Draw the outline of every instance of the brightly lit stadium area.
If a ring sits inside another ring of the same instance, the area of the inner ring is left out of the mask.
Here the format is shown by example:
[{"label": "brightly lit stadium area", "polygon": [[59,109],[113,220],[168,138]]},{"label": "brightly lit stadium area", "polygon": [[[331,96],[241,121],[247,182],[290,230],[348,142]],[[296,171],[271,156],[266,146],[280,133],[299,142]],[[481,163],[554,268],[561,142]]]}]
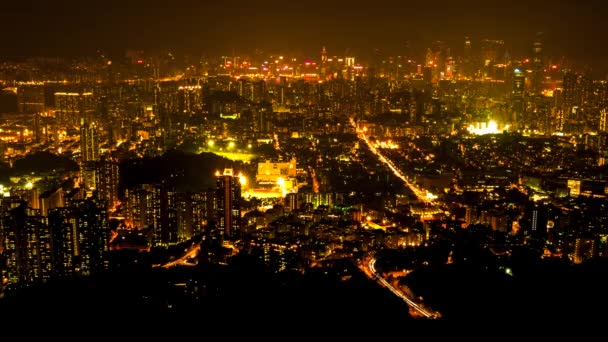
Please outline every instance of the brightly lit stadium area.
[{"label": "brightly lit stadium area", "polygon": [[499,134],[509,130],[509,125],[499,126],[497,122],[493,121],[487,122],[477,122],[468,126],[467,129],[471,134],[478,135],[495,134]]},{"label": "brightly lit stadium area", "polygon": [[267,161],[259,163],[255,183],[253,184],[243,192],[244,197],[269,198],[274,198],[285,197],[289,193],[295,193],[298,191],[296,177],[296,159],[294,158],[287,162],[275,162]]}]

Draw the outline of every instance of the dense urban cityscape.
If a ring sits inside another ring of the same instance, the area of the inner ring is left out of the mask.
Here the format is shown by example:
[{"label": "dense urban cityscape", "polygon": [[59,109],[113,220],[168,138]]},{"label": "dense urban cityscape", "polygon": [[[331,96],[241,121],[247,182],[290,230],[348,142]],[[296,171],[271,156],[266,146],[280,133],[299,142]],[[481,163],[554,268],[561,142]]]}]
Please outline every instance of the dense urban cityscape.
[{"label": "dense urban cityscape", "polygon": [[116,310],[126,317],[202,317],[209,324],[246,321],[291,323],[302,320],[347,320],[351,322],[414,325],[423,321],[509,320],[577,315],[605,304],[608,229],[608,82],[586,65],[548,54],[543,32],[520,38],[530,42],[525,53],[516,54],[501,37],[463,37],[458,44],[435,40],[419,51],[402,41],[397,55],[378,47],[363,55],[319,42],[316,51],[241,49],[193,54],[167,49],[124,48],[119,54],[101,49],[79,57],[29,57],[0,59],[0,311],[4,315],[20,312],[48,313],[64,305],[77,314]]}]

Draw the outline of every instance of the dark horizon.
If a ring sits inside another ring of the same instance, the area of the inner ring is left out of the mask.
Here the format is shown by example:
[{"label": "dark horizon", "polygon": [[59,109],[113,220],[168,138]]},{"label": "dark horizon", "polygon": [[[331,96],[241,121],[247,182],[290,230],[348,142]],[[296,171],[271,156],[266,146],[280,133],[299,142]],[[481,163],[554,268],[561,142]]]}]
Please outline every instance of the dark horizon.
[{"label": "dark horizon", "polygon": [[406,4],[392,0],[376,2],[347,1],[333,1],[329,3],[313,0],[302,3],[286,3],[273,0],[257,5],[241,0],[232,1],[230,5],[206,1],[182,0],[170,2],[160,0],[130,1],[127,5],[115,0],[80,3],[74,0],[62,0],[50,3],[36,0],[29,3],[8,3],[0,14],[0,21],[5,29],[4,42],[0,47],[0,56],[7,57],[42,56],[74,56],[91,54],[98,49],[118,53],[127,48],[150,50],[166,49],[216,54],[229,53],[233,51],[251,51],[257,48],[274,51],[293,51],[313,55],[318,53],[322,46],[327,46],[329,54],[341,55],[347,48],[356,53],[364,55],[376,47],[389,54],[403,54],[408,40],[415,57],[420,58],[433,40],[446,41],[456,55],[461,53],[465,36],[470,36],[474,43],[482,39],[502,39],[512,56],[529,55],[536,32],[543,32],[545,57],[556,59],[563,57],[581,66],[589,66],[597,72],[605,73],[608,54],[600,24],[607,11],[604,3],[594,0],[587,1],[586,6],[574,1],[566,1],[559,4],[546,0],[542,0],[530,5],[518,0],[511,2],[465,0],[457,4],[446,0],[437,0],[432,3]]}]

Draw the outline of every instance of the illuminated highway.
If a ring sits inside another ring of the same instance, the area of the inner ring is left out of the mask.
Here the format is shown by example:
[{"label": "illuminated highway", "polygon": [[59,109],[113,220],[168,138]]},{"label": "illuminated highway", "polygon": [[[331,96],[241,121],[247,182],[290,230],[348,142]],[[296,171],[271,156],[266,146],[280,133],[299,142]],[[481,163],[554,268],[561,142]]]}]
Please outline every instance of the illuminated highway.
[{"label": "illuminated highway", "polygon": [[435,319],[440,317],[439,313],[433,312],[429,310],[424,308],[419,304],[414,301],[408,297],[398,288],[392,285],[385,279],[379,274],[375,268],[376,258],[371,258],[368,263],[364,263],[361,267],[364,272],[370,277],[375,278],[379,283],[387,288],[395,295],[400,298],[411,308],[423,316],[430,319]]},{"label": "illuminated highway", "polygon": [[432,205],[435,204],[434,200],[436,196],[426,190],[417,187],[417,186],[410,182],[408,178],[394,165],[392,161],[385,157],[374,145],[368,138],[365,134],[364,130],[360,130],[352,117],[351,116],[350,121],[351,125],[355,128],[358,138],[366,143],[371,152],[377,156],[379,160],[389,167],[389,168],[394,174],[396,176],[402,180],[406,185],[416,196],[421,202]]},{"label": "illuminated highway", "polygon": [[173,267],[178,265],[185,266],[192,266],[192,264],[188,262],[188,260],[198,255],[198,254],[200,250],[200,243],[198,243],[192,247],[186,254],[179,258],[165,264],[161,266],[162,265],[155,265],[155,268],[159,266],[164,268],[168,268]]},{"label": "illuminated highway", "polygon": [[109,240],[109,244],[112,244],[119,235],[118,231],[113,231],[112,233],[111,231],[111,236]]}]

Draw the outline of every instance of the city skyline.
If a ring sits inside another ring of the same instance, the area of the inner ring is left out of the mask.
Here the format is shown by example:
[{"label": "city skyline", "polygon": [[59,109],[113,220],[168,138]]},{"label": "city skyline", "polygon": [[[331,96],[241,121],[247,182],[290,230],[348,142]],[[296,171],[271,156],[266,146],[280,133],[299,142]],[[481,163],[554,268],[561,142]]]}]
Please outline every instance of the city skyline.
[{"label": "city skyline", "polygon": [[284,3],[273,1],[256,5],[243,1],[231,2],[230,6],[218,3],[191,1],[179,1],[166,4],[160,1],[137,1],[126,4],[117,1],[91,2],[84,4],[70,0],[49,3],[38,0],[28,4],[10,3],[0,16],[0,22],[15,29],[5,35],[0,51],[5,56],[19,57],[36,55],[49,56],[73,56],[93,54],[97,50],[121,52],[128,48],[152,50],[167,49],[194,53],[225,54],[234,51],[251,51],[257,48],[273,51],[298,50],[310,54],[325,45],[340,54],[347,49],[361,55],[369,55],[373,49],[378,48],[391,55],[404,54],[408,43],[419,58],[434,40],[446,41],[456,54],[462,53],[464,36],[469,36],[475,41],[486,39],[500,39],[505,41],[513,55],[529,54],[537,32],[543,32],[546,53],[557,58],[564,57],[604,75],[607,71],[603,62],[608,56],[600,24],[607,12],[606,5],[599,1],[588,1],[582,6],[572,1],[553,3],[549,1],[536,1],[530,4],[520,1],[506,3],[495,1],[467,1],[456,3],[448,1],[436,1],[432,4],[403,4],[397,1],[382,1],[373,3],[340,1],[327,3],[314,0],[301,4]]}]

